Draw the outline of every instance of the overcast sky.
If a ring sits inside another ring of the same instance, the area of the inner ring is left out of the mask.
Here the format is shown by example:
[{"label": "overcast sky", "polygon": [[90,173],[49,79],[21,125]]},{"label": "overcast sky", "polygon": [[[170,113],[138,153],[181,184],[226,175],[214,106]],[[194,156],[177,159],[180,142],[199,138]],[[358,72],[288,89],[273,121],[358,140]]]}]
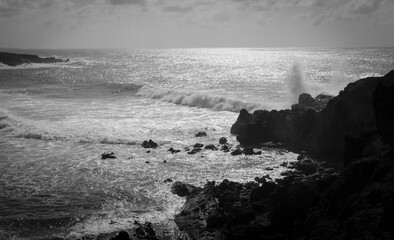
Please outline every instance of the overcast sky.
[{"label": "overcast sky", "polygon": [[394,46],[394,0],[0,0],[0,47],[41,48],[143,48],[226,47],[363,47]]}]

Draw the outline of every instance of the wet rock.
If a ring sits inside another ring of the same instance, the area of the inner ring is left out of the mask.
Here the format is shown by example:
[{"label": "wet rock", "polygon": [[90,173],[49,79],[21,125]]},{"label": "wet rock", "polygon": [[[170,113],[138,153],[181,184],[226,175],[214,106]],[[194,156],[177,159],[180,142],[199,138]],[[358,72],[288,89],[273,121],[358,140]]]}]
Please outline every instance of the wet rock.
[{"label": "wet rock", "polygon": [[230,130],[230,133],[233,134],[240,134],[244,132],[249,124],[252,116],[247,110],[243,109],[240,112],[240,114],[237,119],[236,123],[233,124]]},{"label": "wet rock", "polygon": [[215,151],[219,149],[214,145],[212,144],[209,144],[205,146],[204,149],[212,150],[216,150]]},{"label": "wet rock", "polygon": [[254,181],[255,180],[257,182],[262,184],[267,182],[266,178],[262,177],[255,177]]},{"label": "wet rock", "polygon": [[174,181],[170,178],[165,179],[163,182],[165,183],[169,183]]},{"label": "wet rock", "polygon": [[223,144],[222,145],[227,143],[227,139],[225,137],[221,137],[219,140],[219,144]]},{"label": "wet rock", "polygon": [[142,224],[137,221],[134,222],[134,224],[138,227],[133,231],[135,232],[133,236],[137,239],[152,240],[157,240],[159,239],[156,233],[152,227],[152,225],[150,222],[146,222],[143,224]]},{"label": "wet rock", "polygon": [[295,162],[290,163],[293,165],[294,165],[297,170],[302,172],[306,175],[310,175],[316,173],[317,171],[317,167],[316,163],[312,160],[308,158]]},{"label": "wet rock", "polygon": [[230,147],[227,145],[222,145],[221,148],[222,151],[225,152],[229,152],[231,148],[232,147]]},{"label": "wet rock", "polygon": [[235,149],[235,150],[231,152],[232,157],[233,156],[242,155],[243,151],[240,149]]},{"label": "wet rock", "polygon": [[243,154],[248,155],[261,155],[262,153],[262,151],[253,151],[255,150],[251,147],[245,147],[243,151]]},{"label": "wet rock", "polygon": [[107,158],[112,159],[117,158],[117,157],[114,152],[105,152],[101,154],[101,159],[109,159]]},{"label": "wet rock", "polygon": [[288,162],[282,162],[280,165],[280,166],[285,167],[288,165]]},{"label": "wet rock", "polygon": [[254,149],[251,147],[245,147],[243,151],[243,154],[248,155],[253,155],[254,153]]},{"label": "wet rock", "polygon": [[192,147],[197,148],[203,148],[204,146],[204,145],[200,143],[197,143]]},{"label": "wet rock", "polygon": [[298,104],[302,106],[312,106],[315,101],[311,95],[306,93],[304,93],[300,95],[298,99]]},{"label": "wet rock", "polygon": [[171,147],[171,149],[170,147],[167,151],[171,152],[173,154],[178,153],[181,151],[179,150],[175,150],[175,149]]},{"label": "wet rock", "polygon": [[196,135],[195,133],[195,137],[206,137],[207,135],[208,134],[204,131],[202,131],[198,132]]},{"label": "wet rock", "polygon": [[195,148],[188,152],[189,155],[195,154],[201,151],[203,149],[199,148]]},{"label": "wet rock", "polygon": [[130,240],[130,238],[129,234],[125,231],[122,231],[118,233],[115,237],[111,238],[111,240]]},{"label": "wet rock", "polygon": [[180,182],[176,181],[178,182],[174,182],[171,188],[171,192],[181,197],[188,197],[194,195],[198,193],[202,190],[202,188],[193,186],[193,185]]},{"label": "wet rock", "polygon": [[145,140],[142,144],[143,147],[146,148],[157,148],[158,146],[159,145],[150,139],[151,140],[147,141]]}]

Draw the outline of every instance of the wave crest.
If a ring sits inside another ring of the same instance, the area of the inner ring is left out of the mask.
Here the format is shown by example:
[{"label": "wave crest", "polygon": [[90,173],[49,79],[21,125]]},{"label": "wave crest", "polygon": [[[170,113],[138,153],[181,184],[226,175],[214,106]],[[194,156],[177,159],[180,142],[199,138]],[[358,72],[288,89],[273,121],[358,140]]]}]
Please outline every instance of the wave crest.
[{"label": "wave crest", "polygon": [[247,102],[239,100],[231,99],[225,97],[210,95],[205,93],[197,92],[191,92],[180,90],[174,90],[162,88],[144,86],[138,91],[137,96],[159,100],[175,104],[187,106],[191,107],[206,108],[211,109],[217,111],[225,111],[238,112],[244,108],[250,112],[260,109],[266,109],[266,107],[260,104]]}]

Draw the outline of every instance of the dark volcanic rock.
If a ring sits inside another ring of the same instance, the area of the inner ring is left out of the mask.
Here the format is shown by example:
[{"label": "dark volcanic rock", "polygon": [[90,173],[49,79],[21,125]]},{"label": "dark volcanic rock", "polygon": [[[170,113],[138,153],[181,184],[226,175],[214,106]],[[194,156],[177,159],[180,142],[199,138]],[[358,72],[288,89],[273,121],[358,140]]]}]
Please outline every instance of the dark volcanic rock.
[{"label": "dark volcanic rock", "polygon": [[111,240],[130,240],[129,234],[125,231],[122,231],[118,233],[115,237],[111,238]]},{"label": "dark volcanic rock", "polygon": [[240,134],[244,132],[249,124],[250,121],[252,116],[247,110],[243,109],[240,112],[240,114],[237,119],[236,123],[233,124],[230,130],[230,133],[233,134]]},{"label": "dark volcanic rock", "polygon": [[138,226],[137,227],[134,231],[136,232],[132,235],[137,239],[152,240],[157,240],[159,239],[156,234],[156,233],[152,227],[152,225],[150,222],[146,222],[143,224],[142,224],[137,221],[135,221],[134,224]]},{"label": "dark volcanic rock", "polygon": [[114,152],[105,152],[101,154],[101,158],[104,159],[108,159],[108,158],[112,159],[117,158],[117,157]]},{"label": "dark volcanic rock", "polygon": [[171,152],[172,154],[177,153],[181,152],[179,151],[181,150],[175,150],[175,149],[171,147],[171,149],[170,147],[167,151]]},{"label": "dark volcanic rock", "polygon": [[145,140],[142,144],[143,147],[146,148],[154,148],[158,147],[158,144],[153,141],[151,139],[148,141]]},{"label": "dark volcanic rock", "polygon": [[[377,85],[376,89],[373,94],[373,99],[375,114],[377,128],[379,132],[383,137],[384,141],[385,141],[393,145],[394,141],[394,124],[393,126],[394,118],[394,83],[380,82]],[[389,73],[394,77],[394,72]]]},{"label": "dark volcanic rock", "polygon": [[310,94],[304,93],[300,95],[298,100],[298,104],[292,105],[292,109],[302,108],[300,109],[312,109],[316,111],[320,111],[325,108],[327,104],[330,100],[334,98],[334,96],[322,94],[318,95],[314,99]]},{"label": "dark volcanic rock", "polygon": [[204,149],[214,150],[218,150],[218,149],[215,145],[211,144],[209,144],[205,146]]},{"label": "dark volcanic rock", "polygon": [[231,155],[235,156],[240,155],[242,155],[243,151],[240,149],[235,149],[235,150],[231,152]]},{"label": "dark volcanic rock", "polygon": [[11,66],[17,66],[22,64],[31,63],[53,63],[64,62],[68,62],[68,60],[57,59],[53,57],[43,58],[40,57],[36,55],[22,54],[9,53],[5,52],[0,52],[0,63]]},{"label": "dark volcanic rock", "polygon": [[178,182],[174,182],[176,183],[173,183],[171,190],[172,193],[177,195],[181,197],[187,197],[192,196],[200,192],[202,189],[198,187],[192,186],[194,185]]},{"label": "dark volcanic rock", "polygon": [[[376,129],[375,114],[380,127],[381,132],[387,132],[394,131],[393,129],[388,129],[385,124],[381,119],[389,119],[385,114],[394,116],[390,110],[393,104],[391,97],[393,91],[392,87],[394,80],[394,70],[383,77],[369,77],[350,84],[334,98],[324,95],[319,95],[314,99],[305,93],[300,96],[300,103],[293,106],[291,110],[271,111],[259,110],[250,115],[246,110],[242,110],[236,122],[232,128],[232,133],[238,135],[237,140],[244,145],[258,145],[262,143],[271,141],[276,142],[281,142],[286,147],[298,151],[305,150],[311,153],[321,155],[330,156],[334,158],[343,156],[345,144],[345,136],[350,135],[357,135],[363,131],[367,132]],[[373,107],[373,99],[379,99],[381,98],[387,101],[378,101],[383,104]]]},{"label": "dark volcanic rock", "polygon": [[221,137],[219,140],[219,144],[223,144],[222,145],[227,143],[227,139],[225,137]]},{"label": "dark volcanic rock", "polygon": [[200,143],[197,143],[192,147],[197,148],[203,148],[204,146],[204,145]]},{"label": "dark volcanic rock", "polygon": [[207,133],[204,131],[200,131],[202,132],[198,132],[196,135],[195,133],[195,137],[203,137],[207,136]]}]

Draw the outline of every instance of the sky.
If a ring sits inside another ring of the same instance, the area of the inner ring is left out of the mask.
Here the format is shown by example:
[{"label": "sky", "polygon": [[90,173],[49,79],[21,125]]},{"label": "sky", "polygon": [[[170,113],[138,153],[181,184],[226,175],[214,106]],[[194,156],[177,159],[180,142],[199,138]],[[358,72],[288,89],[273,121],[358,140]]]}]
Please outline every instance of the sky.
[{"label": "sky", "polygon": [[394,0],[0,0],[0,47],[7,48],[13,47],[18,48],[194,48],[219,47],[394,47]]}]

